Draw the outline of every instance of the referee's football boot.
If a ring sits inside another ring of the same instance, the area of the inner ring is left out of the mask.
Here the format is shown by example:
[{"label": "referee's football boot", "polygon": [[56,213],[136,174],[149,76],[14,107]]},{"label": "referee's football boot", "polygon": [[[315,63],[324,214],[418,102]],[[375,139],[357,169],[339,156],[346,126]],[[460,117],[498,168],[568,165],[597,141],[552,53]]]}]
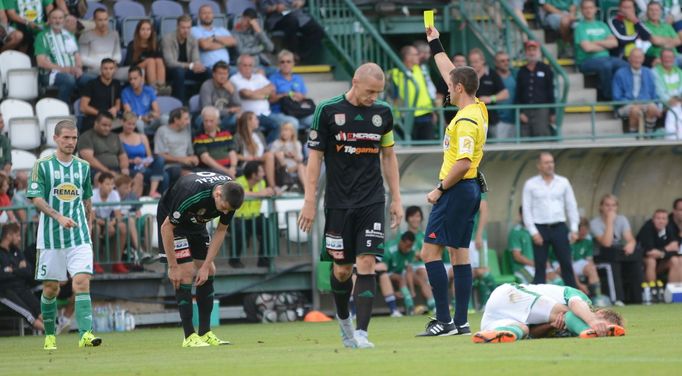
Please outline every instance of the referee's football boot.
[{"label": "referee's football boot", "polygon": [[95,347],[101,345],[102,341],[102,339],[98,337],[97,337],[90,331],[86,331],[82,336],[78,344],[80,348],[87,347]]},{"label": "referee's football boot", "polygon": [[[616,325],[609,325],[608,330],[606,335],[607,337],[616,336],[623,336],[626,334],[625,330],[622,326]],[[597,338],[598,336],[594,329],[589,328],[591,329],[587,329],[580,333],[579,337],[584,339],[593,338]]]},{"label": "referee's football boot", "polygon": [[54,335],[46,335],[45,338],[44,346],[44,350],[55,350],[57,349],[56,340],[56,336]]},{"label": "referee's football boot", "polygon": [[349,348],[358,348],[357,343],[354,335],[354,331],[352,319],[350,316],[346,319],[340,319],[338,315],[336,317],[340,327],[342,340],[344,347]]},{"label": "referee's football boot", "polygon": [[472,341],[475,343],[506,343],[515,342],[517,339],[516,335],[512,331],[504,330],[488,330],[484,331],[480,331],[476,333],[472,336]]},{"label": "referee's football boot", "polygon": [[362,349],[374,348],[374,344],[368,340],[368,334],[366,331],[362,330],[356,330],[354,333],[354,338],[357,345],[357,348]]},{"label": "referee's football boot", "polygon": [[468,321],[462,325],[456,325],[457,331],[458,332],[454,334],[456,335],[471,335],[471,329]]},{"label": "referee's football boot", "polygon": [[432,318],[426,326],[425,331],[416,335],[417,337],[438,336],[449,336],[458,334],[456,326],[452,320],[450,323],[445,323],[441,322],[434,318]]},{"label": "referee's football boot", "polygon": [[195,333],[192,333],[192,334],[183,340],[182,346],[183,348],[200,347],[207,347],[211,346],[211,345],[203,341],[202,338]]},{"label": "referee's football boot", "polygon": [[228,341],[222,340],[217,337],[212,331],[210,331],[201,336],[200,335],[201,340],[208,344],[212,346],[217,346],[228,345],[232,344]]}]

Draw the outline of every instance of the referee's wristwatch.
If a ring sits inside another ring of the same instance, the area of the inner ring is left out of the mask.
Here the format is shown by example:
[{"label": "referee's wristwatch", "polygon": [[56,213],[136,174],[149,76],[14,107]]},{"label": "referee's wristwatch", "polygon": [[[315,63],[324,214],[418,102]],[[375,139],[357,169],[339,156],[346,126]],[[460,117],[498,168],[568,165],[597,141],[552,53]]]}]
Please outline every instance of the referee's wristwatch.
[{"label": "referee's wristwatch", "polygon": [[440,182],[439,182],[436,188],[440,191],[444,193],[446,190],[443,185],[442,181]]}]

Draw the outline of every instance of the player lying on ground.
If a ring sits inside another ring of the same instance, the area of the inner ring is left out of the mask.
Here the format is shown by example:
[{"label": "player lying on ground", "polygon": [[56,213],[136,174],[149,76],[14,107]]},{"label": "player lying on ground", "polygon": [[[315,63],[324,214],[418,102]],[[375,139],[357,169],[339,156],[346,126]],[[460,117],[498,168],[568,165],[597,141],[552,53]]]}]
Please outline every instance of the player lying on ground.
[{"label": "player lying on ground", "polygon": [[[571,335],[583,338],[590,338],[608,336],[625,336],[622,317],[614,311],[603,309],[595,311],[591,309],[591,300],[582,292],[572,287],[543,284],[534,285],[530,284],[503,284],[495,289],[488,300],[481,322],[481,331],[477,332],[471,339],[476,343],[487,343],[512,342],[529,336],[536,337],[546,336],[552,329],[567,330]],[[528,327],[532,325],[539,325],[531,332]]]}]

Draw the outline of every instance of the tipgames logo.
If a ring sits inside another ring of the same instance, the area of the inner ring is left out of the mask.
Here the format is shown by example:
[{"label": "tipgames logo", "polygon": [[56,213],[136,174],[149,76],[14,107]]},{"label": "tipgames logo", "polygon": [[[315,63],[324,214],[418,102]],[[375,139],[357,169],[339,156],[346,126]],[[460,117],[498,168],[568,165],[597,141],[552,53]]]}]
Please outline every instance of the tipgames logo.
[{"label": "tipgames logo", "polygon": [[80,193],[80,189],[71,183],[62,183],[57,186],[53,188],[52,193],[55,196],[61,201],[70,202],[76,200]]}]

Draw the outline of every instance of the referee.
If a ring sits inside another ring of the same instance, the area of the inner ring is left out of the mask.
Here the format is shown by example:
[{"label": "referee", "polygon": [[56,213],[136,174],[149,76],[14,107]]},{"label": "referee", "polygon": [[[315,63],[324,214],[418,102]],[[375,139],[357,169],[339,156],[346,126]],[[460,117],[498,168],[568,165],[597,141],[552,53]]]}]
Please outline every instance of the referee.
[{"label": "referee", "polygon": [[[483,147],[485,143],[488,125],[488,114],[485,105],[475,97],[480,82],[475,71],[470,67],[455,68],[445,52],[439,40],[439,32],[433,27],[429,27],[426,33],[433,55],[442,77],[446,81],[452,105],[458,106],[459,110],[446,129],[443,142],[444,156],[437,186],[426,197],[428,202],[433,205],[426,229],[421,256],[424,261],[436,304],[436,317],[427,324],[425,331],[417,336],[433,336],[466,335],[471,333],[467,317],[467,310],[472,288],[472,271],[469,259],[469,246],[473,231],[474,217],[479,209],[481,197],[481,188],[477,180],[479,164],[483,156]],[[443,247],[447,247],[453,265],[455,292],[455,318],[451,318],[448,302],[448,276],[442,261]]]}]

